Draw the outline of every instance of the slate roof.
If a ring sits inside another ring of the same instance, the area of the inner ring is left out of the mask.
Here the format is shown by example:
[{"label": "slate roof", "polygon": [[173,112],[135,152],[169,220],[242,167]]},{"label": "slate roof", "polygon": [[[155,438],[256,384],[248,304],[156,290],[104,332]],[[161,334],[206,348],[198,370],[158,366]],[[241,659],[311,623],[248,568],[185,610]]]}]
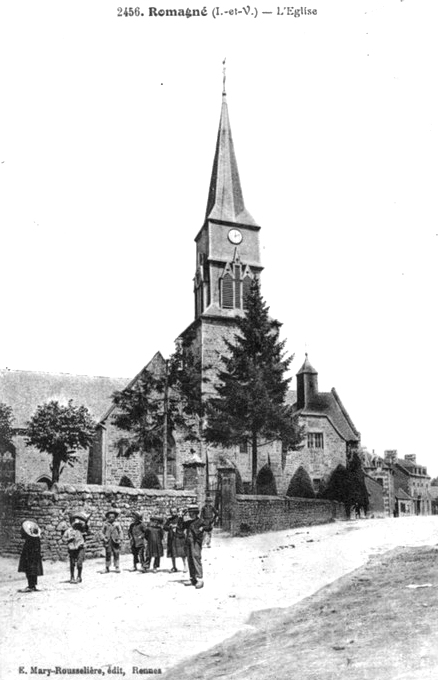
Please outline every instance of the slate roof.
[{"label": "slate roof", "polygon": [[72,398],[75,405],[83,405],[88,408],[93,418],[99,420],[108,409],[111,404],[111,396],[114,391],[123,389],[129,382],[129,378],[116,378],[96,376],[76,375],[65,373],[54,373],[17,370],[0,369],[0,401],[12,407],[14,416],[13,427],[18,428],[24,428],[27,422],[40,404],[53,400],[65,404]]},{"label": "slate roof", "polygon": [[394,464],[403,469],[403,471],[410,475],[418,477],[424,477],[431,478],[427,473],[419,473],[413,472],[413,469],[416,468],[426,469],[425,466],[417,462],[413,462],[408,460],[402,459],[397,458]]},{"label": "slate roof", "polygon": [[[136,382],[145,371],[149,371],[153,375],[164,375],[166,362],[160,352],[157,352],[148,363],[139,372],[136,376],[127,383],[121,389],[133,387]],[[104,413],[99,420],[99,423],[103,423],[109,417],[116,407],[112,401],[110,400],[109,408]]]},{"label": "slate roof", "polygon": [[322,416],[327,417],[343,439],[347,441],[359,442],[360,438],[360,434],[356,429],[348,413],[342,403],[334,387],[330,392],[319,392],[312,397],[305,407],[298,412],[303,416]]},{"label": "slate roof", "polygon": [[399,488],[395,493],[395,495],[396,499],[401,500],[406,500],[410,501],[413,499],[401,488]]},{"label": "slate roof", "polygon": [[221,114],[211,178],[206,213],[206,219],[215,220],[252,226],[257,226],[256,222],[245,208],[229,120],[227,103],[225,93],[223,93]]}]

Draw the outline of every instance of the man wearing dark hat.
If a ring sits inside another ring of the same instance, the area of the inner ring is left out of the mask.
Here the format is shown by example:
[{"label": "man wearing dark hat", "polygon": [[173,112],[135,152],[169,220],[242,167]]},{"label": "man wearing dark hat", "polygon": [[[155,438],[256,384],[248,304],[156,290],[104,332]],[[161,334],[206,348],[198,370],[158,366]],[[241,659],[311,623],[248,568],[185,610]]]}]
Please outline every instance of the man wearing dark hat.
[{"label": "man wearing dark hat", "polygon": [[104,514],[106,518],[101,533],[105,548],[106,568],[107,573],[110,571],[111,559],[113,559],[116,573],[120,573],[119,562],[121,545],[123,538],[123,533],[121,524],[116,519],[120,512],[114,508],[112,508]]},{"label": "man wearing dark hat", "polygon": [[191,582],[198,590],[204,586],[203,578],[202,557],[202,545],[204,528],[204,524],[199,515],[199,506],[195,504],[191,504],[184,512],[189,514],[189,519],[184,521],[184,527],[186,531],[186,539],[187,555]]},{"label": "man wearing dark hat", "polygon": [[132,513],[133,521],[130,525],[128,532],[131,547],[131,551],[133,555],[133,565],[134,571],[136,571],[138,562],[143,567],[145,560],[144,552],[145,542],[145,537],[146,527],[142,520],[143,520],[143,516],[140,512],[134,511]]},{"label": "man wearing dark hat", "polygon": [[[67,544],[69,554],[70,566],[70,583],[74,584],[82,582],[82,572],[85,555],[85,542],[86,536],[90,533],[88,525],[89,515],[82,511],[72,512],[70,518],[71,527],[67,528],[63,535],[63,539]],[[75,578],[75,565],[77,568],[77,581]]]},{"label": "man wearing dark hat", "polygon": [[164,553],[163,548],[163,541],[164,535],[163,526],[163,518],[156,516],[151,516],[150,520],[145,532],[146,552],[145,567],[145,571],[149,571],[152,558],[154,559],[152,573],[156,573],[160,565],[160,560]]}]

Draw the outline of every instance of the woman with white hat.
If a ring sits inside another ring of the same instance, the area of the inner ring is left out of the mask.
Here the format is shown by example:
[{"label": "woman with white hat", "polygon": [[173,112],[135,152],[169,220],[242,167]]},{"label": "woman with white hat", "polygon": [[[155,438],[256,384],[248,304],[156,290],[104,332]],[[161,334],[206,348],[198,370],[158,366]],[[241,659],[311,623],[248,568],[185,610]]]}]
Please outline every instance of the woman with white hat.
[{"label": "woman with white hat", "polygon": [[19,561],[18,572],[25,572],[29,586],[22,592],[28,592],[37,591],[37,577],[43,575],[43,571],[41,553],[41,543],[40,541],[41,531],[36,522],[29,520],[23,522],[21,529],[21,535],[25,540]]}]

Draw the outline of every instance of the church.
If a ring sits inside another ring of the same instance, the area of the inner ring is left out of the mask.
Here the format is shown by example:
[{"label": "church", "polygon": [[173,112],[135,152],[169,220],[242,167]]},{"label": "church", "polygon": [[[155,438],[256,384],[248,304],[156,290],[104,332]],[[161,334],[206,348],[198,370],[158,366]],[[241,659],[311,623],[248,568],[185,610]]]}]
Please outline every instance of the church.
[{"label": "church", "polygon": [[[224,87],[219,125],[204,222],[196,236],[196,269],[194,273],[194,318],[182,332],[181,339],[189,338],[204,375],[209,379],[201,384],[205,398],[214,391],[215,378],[220,355],[226,352],[225,340],[232,340],[236,330],[235,319],[245,313],[245,297],[254,277],[260,278],[263,268],[260,255],[260,226],[245,207],[231,131],[226,94]],[[112,421],[115,409],[111,397],[113,392],[135,384],[145,370],[159,375],[165,368],[165,359],[158,351],[133,379],[113,379],[1,370],[0,375],[0,401],[12,407],[15,415],[19,413],[13,450],[0,450],[2,482],[46,482],[50,479],[49,457],[26,448],[24,440],[25,423],[32,415],[37,405],[53,399],[65,402],[73,397],[75,404],[86,405],[97,422],[95,442],[88,452],[82,453],[79,465],[63,470],[62,482],[83,482],[106,485],[143,487],[147,472],[145,458],[139,452],[126,456],[121,434]],[[318,386],[318,374],[306,356],[298,373],[296,391],[289,391],[288,398],[305,429],[305,436],[299,451],[285,451],[280,440],[259,446],[259,470],[268,464],[274,477],[279,494],[284,494],[295,471],[301,465],[308,471],[316,491],[339,463],[345,464],[349,451],[360,444],[360,435],[335,390],[320,392]],[[210,490],[214,491],[216,484],[216,467],[225,460],[238,468],[244,488],[251,481],[251,453],[245,441],[239,446],[223,450],[203,442],[198,444],[188,443],[179,432],[171,432],[168,438],[168,488],[181,488],[183,484],[183,464],[192,460],[208,465]],[[158,464],[154,471],[162,482],[163,470]]]}]

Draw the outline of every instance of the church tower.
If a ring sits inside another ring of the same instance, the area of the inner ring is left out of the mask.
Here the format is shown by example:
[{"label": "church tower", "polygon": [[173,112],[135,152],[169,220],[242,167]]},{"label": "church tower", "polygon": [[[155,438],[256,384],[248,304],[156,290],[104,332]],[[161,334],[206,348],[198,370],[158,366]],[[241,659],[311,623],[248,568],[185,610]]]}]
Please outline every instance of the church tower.
[{"label": "church tower", "polygon": [[213,317],[224,322],[242,314],[245,306],[245,294],[249,289],[252,279],[260,274],[261,270],[259,236],[260,227],[245,208],[230,126],[224,82],[220,120],[204,224],[195,239],[196,245],[196,268],[194,284],[195,306],[195,319]]},{"label": "church tower", "polygon": [[220,355],[226,353],[225,339],[230,340],[234,338],[236,317],[243,315],[245,308],[245,296],[254,277],[258,277],[262,270],[259,238],[260,228],[245,207],[229,120],[224,76],[221,113],[204,222],[195,239],[196,247],[196,267],[194,280],[195,318],[181,336],[189,340],[195,354],[200,359],[206,381],[202,386],[203,393],[214,392],[215,375],[220,363]]}]

